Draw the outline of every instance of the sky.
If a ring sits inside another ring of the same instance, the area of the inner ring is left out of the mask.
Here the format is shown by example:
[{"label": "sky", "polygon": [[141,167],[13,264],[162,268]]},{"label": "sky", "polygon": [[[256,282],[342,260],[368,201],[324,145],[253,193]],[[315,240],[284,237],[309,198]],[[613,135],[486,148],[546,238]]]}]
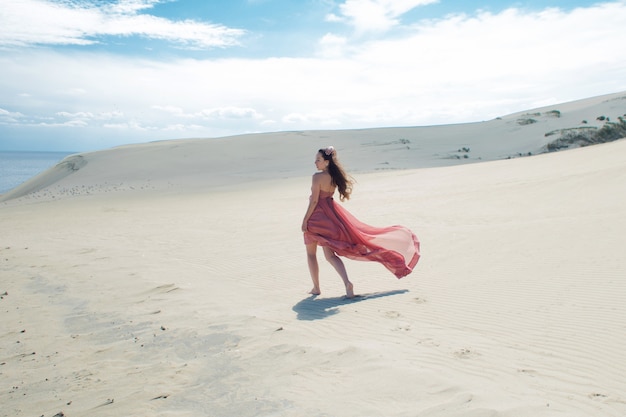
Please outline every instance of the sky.
[{"label": "sky", "polygon": [[0,150],[92,151],[127,144],[169,139],[218,137],[261,132],[434,125],[482,121],[534,108],[626,90],[626,0],[600,2],[548,0],[539,1],[375,0],[0,0]]}]

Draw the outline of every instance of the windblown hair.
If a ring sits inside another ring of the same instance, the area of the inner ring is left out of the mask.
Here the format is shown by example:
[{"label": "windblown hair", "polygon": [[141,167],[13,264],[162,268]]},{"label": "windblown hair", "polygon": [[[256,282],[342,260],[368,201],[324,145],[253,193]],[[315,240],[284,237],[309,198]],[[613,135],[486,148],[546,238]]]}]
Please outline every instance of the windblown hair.
[{"label": "windblown hair", "polygon": [[318,150],[320,154],[325,160],[329,161],[328,172],[331,176],[333,185],[335,185],[339,192],[341,201],[348,200],[351,194],[354,181],[351,177],[347,175],[343,168],[337,159],[336,150],[331,146],[327,148]]}]

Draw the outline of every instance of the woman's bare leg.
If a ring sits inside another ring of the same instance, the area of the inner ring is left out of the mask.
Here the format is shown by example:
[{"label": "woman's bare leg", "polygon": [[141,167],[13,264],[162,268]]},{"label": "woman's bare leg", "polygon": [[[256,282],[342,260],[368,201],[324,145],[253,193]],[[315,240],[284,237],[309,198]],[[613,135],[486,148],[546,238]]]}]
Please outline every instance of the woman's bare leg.
[{"label": "woman's bare leg", "polygon": [[306,248],[308,265],[312,281],[313,281],[313,289],[308,293],[315,295],[319,295],[321,294],[319,282],[319,267],[316,254],[317,248],[317,243],[306,244]]},{"label": "woman's bare leg", "polygon": [[325,246],[323,248],[325,256],[328,262],[333,266],[340,276],[344,283],[346,290],[346,294],[347,298],[354,298],[353,284],[349,281],[346,269],[341,259],[337,256],[333,250]]}]

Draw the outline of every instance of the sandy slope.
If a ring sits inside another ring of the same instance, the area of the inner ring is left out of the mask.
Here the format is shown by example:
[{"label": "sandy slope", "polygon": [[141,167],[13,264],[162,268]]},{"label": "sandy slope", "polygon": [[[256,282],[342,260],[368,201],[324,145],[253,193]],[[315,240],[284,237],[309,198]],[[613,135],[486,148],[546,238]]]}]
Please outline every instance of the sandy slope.
[{"label": "sandy slope", "polygon": [[[626,141],[525,158],[454,166],[358,173],[354,197],[345,206],[359,218],[374,225],[403,224],[414,230],[422,240],[423,256],[413,274],[398,281],[380,265],[346,261],[359,298],[344,300],[341,281],[321,258],[322,296],[307,297],[310,284],[299,225],[306,208],[311,171],[269,175],[265,160],[250,162],[249,169],[268,174],[250,182],[234,180],[247,168],[224,168],[230,176],[210,184],[208,175],[187,170],[176,187],[164,187],[182,166],[165,164],[158,152],[176,143],[151,144],[160,171],[132,153],[148,149],[139,145],[110,151],[136,164],[135,171],[118,159],[121,172],[141,172],[159,187],[79,193],[67,199],[54,186],[94,187],[101,182],[107,153],[88,154],[89,162],[35,197],[14,199],[0,204],[0,265],[3,320],[0,329],[0,416],[20,416],[140,416],[622,416],[626,414],[626,324],[626,264],[623,257],[626,244]],[[286,142],[276,150],[298,162],[297,147]],[[363,146],[349,158],[363,162],[374,156]],[[139,173],[122,180],[140,185]],[[224,139],[222,156],[235,149]]]}]

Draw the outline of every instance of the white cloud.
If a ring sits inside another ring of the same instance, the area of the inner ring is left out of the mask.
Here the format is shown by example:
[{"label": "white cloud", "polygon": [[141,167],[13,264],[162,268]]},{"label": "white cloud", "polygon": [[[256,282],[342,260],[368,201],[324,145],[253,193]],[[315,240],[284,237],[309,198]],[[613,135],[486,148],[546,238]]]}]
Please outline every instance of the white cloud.
[{"label": "white cloud", "polygon": [[159,1],[151,0],[122,0],[109,4],[96,1],[64,2],[55,2],[48,0],[0,0],[1,11],[0,16],[0,46],[11,47],[20,47],[32,45],[88,45],[100,42],[103,36],[142,36],[147,38],[163,40],[198,49],[233,46],[238,44],[238,39],[245,34],[244,30],[191,20],[176,21],[137,12],[153,7]]},{"label": "white cloud", "polygon": [[45,122],[43,121],[36,124],[36,126],[49,128],[51,127],[55,128],[64,127],[74,128],[81,127],[87,127],[88,123],[83,120],[68,120],[70,121],[54,122]]},{"label": "white cloud", "polygon": [[[259,131],[328,128],[352,128],[449,123],[485,120],[542,105],[626,90],[626,64],[617,45],[626,44],[626,2],[619,1],[566,12],[554,9],[533,13],[512,9],[496,14],[482,13],[419,23],[391,39],[362,42],[330,34],[319,42],[333,52],[307,58],[230,59],[208,60],[180,59],[162,62],[92,53],[64,54],[38,49],[0,54],[0,90],[3,100],[0,120],[3,126],[54,124],[71,129],[65,123],[75,120],[87,123],[92,132],[124,143],[181,137],[220,136]],[[67,91],[82,91],[79,96],[67,96]],[[114,134],[106,133],[106,128],[119,130]],[[20,115],[9,120],[7,114]]]},{"label": "white cloud", "polygon": [[16,112],[13,112],[0,108],[0,116],[18,117],[22,115],[21,114]]},{"label": "white cloud", "polygon": [[219,119],[223,120],[230,119],[261,119],[262,115],[258,113],[255,109],[251,108],[246,108],[230,106],[228,107],[217,108],[209,109],[205,109],[200,112],[204,118],[211,119]]},{"label": "white cloud", "polygon": [[342,109],[316,109],[316,110],[303,113],[296,112],[287,114],[281,118],[284,126],[289,127],[290,125],[301,126],[316,126],[321,129],[331,129],[340,127],[343,121],[347,118],[357,116],[358,114],[354,112],[349,112]]},{"label": "white cloud", "polygon": [[330,32],[322,37],[318,43],[319,46],[318,55],[322,57],[329,58],[336,58],[345,55],[346,49],[347,44],[348,46],[348,39],[345,37],[335,35]]},{"label": "white cloud", "polygon": [[[152,6],[159,3],[163,0],[119,0],[118,2],[103,6],[111,11],[111,12],[123,14],[130,13],[135,13],[141,10],[148,9],[152,8]],[[86,0],[82,0],[82,3],[87,5],[91,4]]]},{"label": "white cloud", "polygon": [[167,132],[187,132],[195,130],[199,130],[203,129],[203,127],[198,125],[176,124],[170,124],[161,129]]},{"label": "white cloud", "polygon": [[86,119],[91,119],[93,118],[93,114],[89,112],[79,112],[75,113],[63,112],[57,112],[56,114],[59,116],[67,118]]},{"label": "white cloud", "polygon": [[55,113],[57,116],[70,119],[87,121],[96,120],[110,120],[124,117],[123,113],[118,111],[108,112],[102,112],[95,114],[91,112],[76,112],[72,113],[70,112],[63,111]]},{"label": "white cloud", "polygon": [[24,117],[23,113],[10,111],[0,108],[0,124],[15,124],[20,123],[20,119]]},{"label": "white cloud", "polygon": [[147,126],[140,123],[136,121],[131,120],[124,123],[106,123],[102,126],[107,129],[114,129],[126,132],[127,131],[135,131],[144,132],[152,130],[157,130],[160,128]]},{"label": "white cloud", "polygon": [[244,119],[261,119],[262,115],[253,108],[246,107],[228,106],[216,108],[204,109],[191,113],[187,113],[180,107],[169,105],[153,105],[152,108],[158,110],[168,113],[173,116],[181,118],[194,119],[219,120]]},{"label": "white cloud", "polygon": [[330,22],[337,23],[344,22],[345,20],[345,18],[332,13],[325,15],[325,21]]},{"label": "white cloud", "polygon": [[162,111],[170,114],[174,116],[185,117],[192,117],[190,116],[185,114],[182,108],[174,106],[173,106],[152,105],[154,106],[151,106],[153,109]]},{"label": "white cloud", "polygon": [[122,118],[124,117],[124,113],[117,111],[112,111],[108,112],[102,112],[96,115],[96,119],[99,120],[110,120]]},{"label": "white cloud", "polygon": [[342,16],[336,20],[346,20],[355,27],[357,33],[372,32],[384,32],[399,24],[398,18],[416,7],[434,3],[439,0],[347,0],[339,6]]}]

